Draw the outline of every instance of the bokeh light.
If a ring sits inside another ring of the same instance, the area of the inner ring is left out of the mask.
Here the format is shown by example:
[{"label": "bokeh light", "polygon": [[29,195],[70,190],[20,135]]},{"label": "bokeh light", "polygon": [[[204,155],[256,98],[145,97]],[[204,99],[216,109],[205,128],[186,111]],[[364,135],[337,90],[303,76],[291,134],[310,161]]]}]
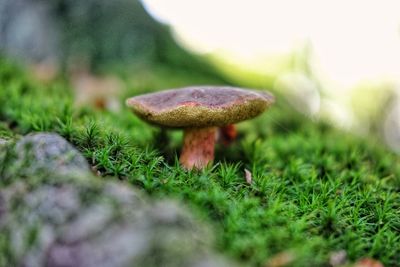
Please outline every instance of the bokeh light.
[{"label": "bokeh light", "polygon": [[239,0],[235,1],[223,0],[186,1],[178,0],[143,0],[144,5],[153,16],[164,23],[170,25],[177,39],[186,47],[201,54],[207,55],[220,69],[234,80],[255,87],[271,87],[285,95],[287,100],[294,108],[302,113],[315,118],[323,118],[339,127],[363,134],[367,134],[378,129],[383,134],[387,144],[397,150],[393,140],[400,139],[400,124],[393,118],[396,108],[387,106],[385,101],[393,95],[399,94],[400,74],[400,2],[395,0],[373,1],[352,0],[327,1],[313,0],[296,1],[282,0]]},{"label": "bokeh light", "polygon": [[304,0],[305,1],[273,0],[262,1],[258,0],[235,1],[223,0],[186,1],[178,0],[163,1],[159,0],[142,0],[150,13],[161,21],[172,26],[179,39],[186,45],[199,52],[216,52],[222,50],[227,51],[236,56],[238,60],[246,58],[249,64],[260,59],[264,60],[264,56],[282,53],[289,53],[294,49],[308,42],[312,47],[319,76],[325,80],[331,82],[335,90],[347,89],[365,79],[371,80],[378,79],[393,79],[398,81],[400,76],[400,17],[397,12],[400,8],[400,2],[392,0],[378,1],[346,0],[334,1]]}]

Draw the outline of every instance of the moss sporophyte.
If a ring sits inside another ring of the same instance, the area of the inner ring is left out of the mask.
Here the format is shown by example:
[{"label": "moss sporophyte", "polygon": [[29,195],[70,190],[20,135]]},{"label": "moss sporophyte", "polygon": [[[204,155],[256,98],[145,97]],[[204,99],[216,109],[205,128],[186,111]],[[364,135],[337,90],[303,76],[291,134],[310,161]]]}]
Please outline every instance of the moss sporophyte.
[{"label": "moss sporophyte", "polygon": [[268,92],[251,90],[232,87],[208,86],[194,86],[177,89],[166,90],[161,92],[142,95],[127,99],[126,103],[131,108],[134,113],[147,122],[164,127],[177,128],[182,128],[184,132],[183,146],[180,157],[180,162],[183,167],[187,169],[202,169],[214,161],[214,147],[218,128],[222,129],[222,134],[228,135],[235,131],[232,125],[235,123],[256,117],[267,109],[275,100],[274,96]]}]

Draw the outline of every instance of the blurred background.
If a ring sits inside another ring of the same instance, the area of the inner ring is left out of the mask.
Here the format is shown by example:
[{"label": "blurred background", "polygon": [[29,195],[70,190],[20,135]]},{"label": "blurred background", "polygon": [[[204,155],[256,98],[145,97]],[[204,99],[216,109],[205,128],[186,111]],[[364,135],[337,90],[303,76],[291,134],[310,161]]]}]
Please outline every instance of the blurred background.
[{"label": "blurred background", "polygon": [[[92,105],[118,112],[122,105],[121,98],[108,96],[139,94],[141,90],[159,90],[174,86],[185,86],[171,74],[167,83],[157,77],[159,73],[166,73],[173,68],[178,75],[194,74],[190,84],[210,83],[234,85],[271,90],[278,95],[278,101],[288,105],[311,120],[323,120],[339,128],[365,137],[382,141],[395,151],[400,152],[400,14],[400,2],[394,0],[372,1],[351,0],[328,1],[312,0],[295,1],[281,0],[205,0],[201,1],[163,0],[87,0],[83,1],[65,0],[0,0],[0,50],[4,57],[11,58],[25,65],[37,80],[46,83],[61,76],[68,80],[74,89],[77,105]],[[140,87],[143,78],[153,80],[152,88]]]}]

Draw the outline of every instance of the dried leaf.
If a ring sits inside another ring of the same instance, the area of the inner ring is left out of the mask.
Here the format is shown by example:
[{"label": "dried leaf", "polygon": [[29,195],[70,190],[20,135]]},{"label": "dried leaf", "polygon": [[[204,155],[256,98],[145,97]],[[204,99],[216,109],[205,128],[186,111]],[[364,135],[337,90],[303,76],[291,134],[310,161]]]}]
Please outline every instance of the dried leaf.
[{"label": "dried leaf", "polygon": [[29,68],[30,72],[36,80],[41,81],[39,82],[47,83],[55,79],[59,71],[57,64],[47,61],[30,65]]},{"label": "dried leaf", "polygon": [[118,95],[120,94],[122,87],[121,82],[115,77],[110,76],[106,77],[98,77],[86,72],[81,72],[72,75],[72,83],[74,88],[75,94],[75,103],[78,107],[87,106],[92,106],[100,109],[104,109],[113,111],[117,111],[121,108],[118,99]]},{"label": "dried leaf", "polygon": [[219,128],[218,135],[218,141],[222,143],[226,146],[228,146],[236,139],[237,135],[237,131],[235,125],[231,124],[231,125],[224,126]]},{"label": "dried leaf", "polygon": [[248,184],[251,184],[252,182],[252,174],[249,170],[245,169],[244,168],[245,175],[245,179]]},{"label": "dried leaf", "polygon": [[384,265],[380,262],[371,258],[365,258],[356,262],[355,267],[384,267]]},{"label": "dried leaf", "polygon": [[347,254],[345,250],[340,250],[338,251],[333,252],[330,254],[330,258],[329,262],[332,267],[335,267],[343,265],[347,262]]},{"label": "dried leaf", "polygon": [[289,252],[285,251],[287,252],[282,252],[277,254],[270,259],[265,265],[265,267],[281,267],[286,266],[293,262],[295,259],[295,257],[293,253]]}]

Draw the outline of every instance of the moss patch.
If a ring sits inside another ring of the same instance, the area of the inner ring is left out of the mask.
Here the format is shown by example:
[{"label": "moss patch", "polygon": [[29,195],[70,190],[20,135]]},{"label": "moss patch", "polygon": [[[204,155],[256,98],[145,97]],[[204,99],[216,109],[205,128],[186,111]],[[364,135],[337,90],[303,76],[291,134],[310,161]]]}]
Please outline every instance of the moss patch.
[{"label": "moss patch", "polygon": [[[399,266],[400,258],[400,164],[398,156],[381,146],[336,130],[323,124],[315,123],[292,112],[290,108],[278,102],[270,111],[252,121],[239,124],[239,140],[230,148],[218,147],[214,167],[200,172],[185,172],[179,166],[176,156],[179,152],[180,136],[174,132],[167,132],[168,142],[161,142],[159,130],[140,121],[127,108],[118,113],[90,109],[74,110],[71,105],[72,99],[67,83],[60,81],[44,86],[34,84],[19,71],[5,62],[0,61],[0,120],[12,129],[12,134],[24,134],[34,131],[54,131],[65,137],[79,149],[101,176],[123,180],[142,189],[155,198],[170,197],[182,200],[202,215],[203,219],[212,223],[217,233],[217,248],[224,253],[251,266],[263,266],[268,259],[281,252],[289,252],[294,255],[293,266],[327,266],[330,252],[345,249],[351,261],[367,256],[378,259],[388,266]],[[128,86],[125,97],[160,87],[161,83],[166,88],[198,81],[208,85],[213,79],[187,72],[183,77],[173,69],[161,71],[157,68],[147,70],[149,79],[144,76],[135,76],[126,81]],[[252,172],[253,184],[247,184],[244,177],[244,167]],[[0,242],[0,250],[5,247]],[[6,248],[0,253],[7,253]]]}]

